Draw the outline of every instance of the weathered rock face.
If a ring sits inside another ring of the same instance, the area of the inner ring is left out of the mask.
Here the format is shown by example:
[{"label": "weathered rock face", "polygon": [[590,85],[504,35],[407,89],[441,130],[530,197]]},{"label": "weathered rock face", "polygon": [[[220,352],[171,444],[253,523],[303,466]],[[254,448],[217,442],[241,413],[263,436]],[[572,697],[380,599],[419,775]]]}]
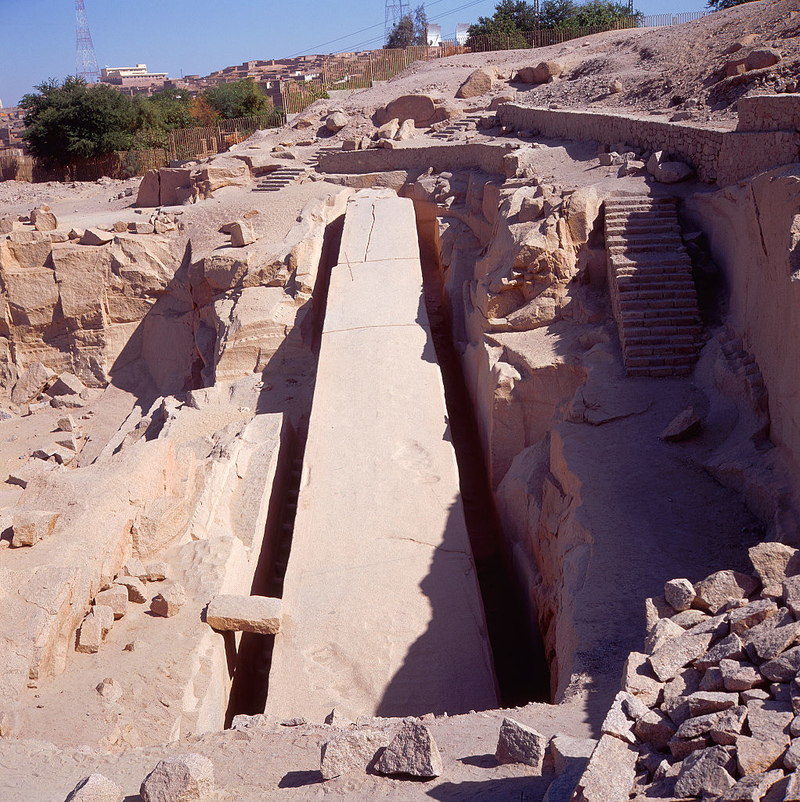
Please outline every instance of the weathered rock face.
[{"label": "weathered rock face", "polygon": [[474,310],[472,330],[504,331],[525,331],[551,324],[560,319],[569,299],[566,287],[579,270],[578,251],[586,243],[599,211],[600,201],[594,189],[579,190],[564,198],[553,186],[526,186],[501,194],[499,216],[506,224],[498,227],[486,254],[476,265],[476,279],[471,289],[471,299]]},{"label": "weathered rock face", "polygon": [[743,345],[754,357],[769,390],[768,401],[771,440],[787,449],[796,463],[800,458],[800,411],[793,400],[800,380],[800,324],[796,312],[800,297],[800,284],[798,280],[798,203],[800,199],[800,168],[791,166],[763,173],[743,185],[732,186],[708,196],[696,196],[691,205],[709,239],[715,262],[726,265],[726,277],[731,289],[730,302],[730,325],[743,336]]},{"label": "weathered rock face", "polygon": [[[53,372],[74,374],[86,387],[105,387],[113,373],[141,361],[160,393],[181,392],[191,387],[198,359],[204,380],[212,383],[215,377],[237,378],[256,369],[263,370],[280,346],[286,360],[308,358],[308,351],[301,339],[286,335],[305,320],[322,249],[325,226],[342,211],[349,189],[337,200],[313,201],[282,243],[259,240],[247,220],[232,235],[234,245],[180,268],[180,258],[170,250],[176,243],[167,236],[101,232],[103,245],[52,244],[46,233],[16,230],[0,241],[0,310],[0,352],[8,354],[6,370],[0,372],[0,387],[13,392],[13,403],[28,404],[45,388]],[[249,175],[245,162],[233,159],[220,165],[219,160],[203,168],[202,173],[211,190]]]},{"label": "weathered rock face", "polygon": [[[14,363],[20,371],[38,361],[59,372],[70,371],[89,387],[103,386],[108,381],[111,368],[135,328],[171,283],[176,267],[167,240],[153,236],[146,238],[125,234],[103,234],[109,244],[97,246],[77,245],[69,242],[53,244],[38,232],[16,232],[0,243],[0,275],[3,283],[2,304],[4,311],[0,332],[6,343],[14,342]],[[23,382],[15,393],[14,403],[28,403],[42,388],[33,388],[30,377]]]},{"label": "weathered rock face", "polygon": [[93,774],[80,781],[67,798],[65,802],[122,802],[124,798],[124,793],[123,789],[102,775],[98,774]]}]

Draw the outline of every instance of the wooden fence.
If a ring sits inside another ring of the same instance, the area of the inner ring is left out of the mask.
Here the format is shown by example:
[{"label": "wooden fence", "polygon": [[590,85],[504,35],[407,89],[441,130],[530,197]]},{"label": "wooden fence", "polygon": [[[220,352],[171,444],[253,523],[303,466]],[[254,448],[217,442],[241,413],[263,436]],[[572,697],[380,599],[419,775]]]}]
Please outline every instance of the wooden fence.
[{"label": "wooden fence", "polygon": [[38,183],[48,181],[95,181],[104,176],[121,179],[143,174],[150,169],[163,167],[169,164],[169,156],[166,150],[144,150],[115,152],[101,158],[80,160],[65,166],[51,167],[32,157],[17,151],[0,152],[0,176],[4,180],[14,180]]},{"label": "wooden fence", "polygon": [[18,149],[0,151],[0,179],[31,182],[58,181],[95,181],[101,177],[122,179],[144,174],[149,170],[168,166],[171,161],[182,161],[200,158],[226,151],[230,146],[246,139],[256,130],[281,126],[285,121],[285,114],[277,110],[272,114],[261,117],[252,117],[221,120],[210,127],[181,129],[171,132],[168,149],[149,149],[115,152],[104,157],[77,161],[65,167],[49,167]]},{"label": "wooden fence", "polygon": [[264,116],[239,118],[216,121],[213,126],[181,129],[176,129],[170,133],[169,146],[169,159],[181,161],[205,157],[226,151],[233,145],[245,140],[257,130],[279,127],[285,123],[285,112],[276,109],[272,114]]},{"label": "wooden fence", "polygon": [[[418,46],[401,49],[381,49],[355,55],[350,59],[332,56],[324,60],[318,77],[305,81],[284,80],[280,83],[282,107],[287,114],[297,114],[329,91],[340,90],[355,90],[371,87],[375,81],[386,81],[403,71],[414,62],[421,60],[427,61],[466,53],[543,47],[608,30],[600,27],[542,29],[509,35],[503,34],[471,37],[465,45],[445,42],[437,46]],[[639,20],[633,17],[616,24],[616,29],[637,27]]]},{"label": "wooden fence", "polygon": [[[282,108],[267,116],[220,120],[212,126],[176,130],[170,133],[168,148],[164,150],[140,150],[115,153],[101,159],[87,160],[54,170],[46,168],[33,158],[21,155],[21,151],[0,152],[0,179],[25,181],[72,180],[93,181],[102,176],[125,178],[144,174],[147,170],[166,166],[171,162],[205,157],[226,151],[233,145],[246,139],[256,130],[278,127],[285,122],[287,114],[297,114],[330,91],[370,88],[375,81],[387,81],[416,61],[437,59],[467,53],[544,47],[608,30],[608,28],[581,28],[543,29],[526,32],[470,37],[465,46],[445,41],[439,46],[419,46],[402,49],[381,49],[358,54],[349,59],[331,56],[325,59],[318,77],[307,81],[284,80],[280,84]],[[708,11],[626,18],[614,25],[614,29],[676,25],[699,19]]]}]

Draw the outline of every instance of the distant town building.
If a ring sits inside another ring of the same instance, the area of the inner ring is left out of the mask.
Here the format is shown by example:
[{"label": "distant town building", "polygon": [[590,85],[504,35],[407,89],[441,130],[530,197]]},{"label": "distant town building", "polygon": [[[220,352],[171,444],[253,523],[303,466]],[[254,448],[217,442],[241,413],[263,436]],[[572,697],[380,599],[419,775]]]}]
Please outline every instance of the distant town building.
[{"label": "distant town building", "polygon": [[117,87],[125,94],[149,93],[163,89],[168,79],[168,73],[152,73],[148,72],[146,64],[141,63],[131,67],[106,67],[101,70],[101,82]]},{"label": "distant town building", "polygon": [[16,107],[4,108],[0,105],[0,150],[7,148],[19,148],[23,146],[22,134],[24,130],[24,109]]}]

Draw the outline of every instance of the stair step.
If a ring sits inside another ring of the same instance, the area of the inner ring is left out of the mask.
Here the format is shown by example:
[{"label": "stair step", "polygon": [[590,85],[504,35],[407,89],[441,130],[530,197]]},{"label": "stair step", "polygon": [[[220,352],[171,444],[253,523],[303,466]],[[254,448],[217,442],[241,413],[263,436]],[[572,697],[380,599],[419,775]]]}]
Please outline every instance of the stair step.
[{"label": "stair step", "polygon": [[633,236],[667,234],[671,233],[680,234],[680,227],[676,224],[669,222],[660,223],[658,222],[644,222],[626,220],[628,221],[612,221],[606,225],[606,236]]},{"label": "stair step", "polygon": [[[662,351],[652,346],[629,346],[623,350],[626,358],[631,357],[656,355]],[[697,346],[693,344],[691,345],[670,345],[668,351],[676,355],[686,355],[691,356],[697,354]]]},{"label": "stair step", "polygon": [[688,320],[672,325],[663,324],[660,320],[657,325],[648,325],[642,326],[637,319],[626,324],[623,328],[625,342],[640,337],[692,337],[698,335],[702,330],[698,324]]},{"label": "stair step", "polygon": [[685,345],[695,345],[695,337],[692,335],[680,335],[658,336],[648,334],[626,337],[624,341],[624,347],[632,346],[667,347],[672,350],[674,346]]},{"label": "stair step", "polygon": [[675,366],[652,368],[631,368],[626,371],[629,378],[669,378],[685,376],[691,374],[691,366]]},{"label": "stair step", "polygon": [[658,367],[691,365],[695,359],[690,355],[683,355],[679,356],[656,356],[634,357],[626,357],[626,364],[627,368],[647,367],[653,368]]},{"label": "stair step", "polygon": [[642,208],[674,209],[676,204],[675,199],[671,198],[632,197],[630,198],[616,198],[606,199],[604,203],[606,209],[617,211]]},{"label": "stair step", "polygon": [[617,283],[620,287],[634,285],[638,285],[642,286],[654,283],[666,283],[672,285],[691,281],[691,275],[688,271],[678,267],[673,267],[666,270],[634,271],[617,272],[616,277]]},{"label": "stair step", "polygon": [[626,284],[619,287],[620,299],[624,298],[628,300],[646,300],[651,299],[655,300],[666,299],[689,299],[696,300],[696,291],[693,284],[689,282],[656,282],[644,284]]},{"label": "stair step", "polygon": [[618,256],[644,254],[651,255],[654,259],[660,255],[670,256],[674,254],[678,254],[682,251],[683,247],[682,243],[667,243],[662,247],[652,243],[639,244],[633,243],[628,243],[617,245],[607,245],[607,251],[610,256]]},{"label": "stair step", "polygon": [[[659,317],[644,317],[636,312],[623,312],[622,319],[626,332],[633,330],[634,327],[642,327],[649,328],[656,324],[659,326],[680,327],[693,326],[699,326],[699,320],[696,315],[689,314],[683,315],[672,315],[666,314]],[[644,312],[652,310],[641,310]]]},{"label": "stair step", "polygon": [[656,253],[677,251],[683,247],[683,240],[677,234],[666,234],[662,236],[648,234],[640,236],[628,236],[610,235],[606,237],[606,247],[611,254],[622,253],[651,252]]}]

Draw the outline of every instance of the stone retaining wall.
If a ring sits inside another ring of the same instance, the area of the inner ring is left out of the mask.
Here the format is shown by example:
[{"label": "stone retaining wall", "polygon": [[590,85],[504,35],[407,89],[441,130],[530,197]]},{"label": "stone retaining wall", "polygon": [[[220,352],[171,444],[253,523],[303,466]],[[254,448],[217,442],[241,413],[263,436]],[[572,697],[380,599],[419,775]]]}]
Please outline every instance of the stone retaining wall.
[{"label": "stone retaining wall", "polygon": [[800,94],[782,94],[778,95],[763,95],[740,98],[737,102],[739,121],[736,131],[745,132],[789,130],[800,130]]},{"label": "stone retaining wall", "polygon": [[389,149],[381,148],[358,151],[346,151],[332,150],[319,152],[319,172],[350,174],[356,173],[385,172],[396,170],[425,171],[430,167],[436,172],[476,168],[488,173],[504,174],[503,157],[514,149],[512,144],[457,143],[444,145],[413,145]]},{"label": "stone retaining wall", "polygon": [[519,130],[532,130],[543,136],[583,141],[595,140],[608,145],[621,142],[650,150],[664,150],[672,156],[691,165],[703,181],[724,186],[774,166],[797,162],[800,149],[800,135],[793,131],[768,131],[746,132],[696,126],[638,117],[631,115],[527,107],[516,104],[503,104],[496,113],[503,124],[512,125]]}]

